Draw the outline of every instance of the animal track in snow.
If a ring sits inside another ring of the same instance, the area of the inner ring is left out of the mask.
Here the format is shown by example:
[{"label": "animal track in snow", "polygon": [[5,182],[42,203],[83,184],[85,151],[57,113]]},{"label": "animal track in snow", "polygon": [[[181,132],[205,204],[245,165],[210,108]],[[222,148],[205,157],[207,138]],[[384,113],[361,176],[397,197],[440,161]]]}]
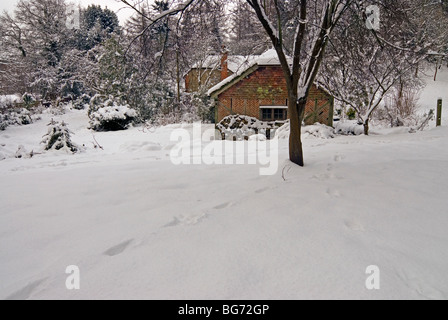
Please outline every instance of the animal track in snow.
[{"label": "animal track in snow", "polygon": [[320,181],[326,181],[331,179],[335,179],[337,178],[334,174],[330,173],[324,173],[320,174],[317,174],[312,176],[313,179],[316,179]]},{"label": "animal track in snow", "polygon": [[[182,215],[173,217],[172,221],[163,226],[165,228],[174,227],[182,225],[187,226],[192,226],[196,225],[200,223],[209,217],[211,215],[208,213],[201,213],[199,214],[195,214],[187,216]],[[231,202],[227,202],[216,206],[211,209],[218,210],[222,210],[226,208],[230,207],[234,204]]]},{"label": "animal track in snow", "polygon": [[111,257],[116,256],[124,252],[134,240],[135,239],[130,239],[111,248],[104,252],[104,255],[110,256]]},{"label": "animal track in snow", "polygon": [[268,191],[269,190],[274,189],[270,187],[264,187],[266,188],[262,188],[255,191],[256,194],[260,194]]},{"label": "animal track in snow", "polygon": [[335,190],[333,191],[332,189],[328,188],[326,192],[326,194],[332,197],[339,198],[342,196],[340,192],[338,191],[340,190]]},{"label": "animal track in snow", "polygon": [[201,222],[207,218],[208,218],[208,214],[203,213],[205,214],[201,214],[189,216],[183,216],[183,215],[176,217],[173,218],[173,221],[169,222],[168,224],[164,225],[165,228],[174,227],[181,225],[191,226],[199,224]]},{"label": "animal track in snow", "polygon": [[214,207],[213,209],[220,210],[227,208],[233,205],[233,203],[231,202],[226,202]]},{"label": "animal track in snow", "polygon": [[352,220],[346,220],[345,222],[345,226],[349,229],[353,231],[360,232],[365,232],[365,229],[363,225],[358,221],[354,219],[350,219]]}]

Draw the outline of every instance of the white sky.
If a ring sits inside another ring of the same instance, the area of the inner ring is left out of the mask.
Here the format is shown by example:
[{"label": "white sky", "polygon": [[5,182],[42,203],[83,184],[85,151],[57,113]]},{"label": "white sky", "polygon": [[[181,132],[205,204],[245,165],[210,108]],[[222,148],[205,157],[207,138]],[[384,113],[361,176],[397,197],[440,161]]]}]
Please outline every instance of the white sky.
[{"label": "white sky", "polygon": [[[128,18],[133,14],[133,10],[129,8],[123,8],[126,6],[118,0],[65,0],[69,3],[80,3],[83,7],[87,7],[90,4],[94,4],[109,8],[111,10],[116,12],[119,17],[121,22],[125,21]],[[0,12],[3,12],[4,9],[12,13],[15,7],[19,0],[5,0],[7,1],[2,0],[0,3]]]}]

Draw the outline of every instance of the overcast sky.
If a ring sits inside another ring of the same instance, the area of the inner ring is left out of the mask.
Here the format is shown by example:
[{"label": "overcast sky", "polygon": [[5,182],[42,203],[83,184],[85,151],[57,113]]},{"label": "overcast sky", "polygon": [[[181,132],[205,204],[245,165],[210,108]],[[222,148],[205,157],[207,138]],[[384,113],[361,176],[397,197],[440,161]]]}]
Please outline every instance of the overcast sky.
[{"label": "overcast sky", "polygon": [[[67,0],[66,3],[80,3],[83,7],[87,7],[89,4],[93,4],[100,5],[103,7],[107,7],[112,10],[116,12],[122,22],[128,18],[133,13],[132,9],[127,8],[123,9],[124,5],[120,1],[116,0]],[[18,0],[1,0],[0,5],[0,11],[6,10],[12,12],[17,4]]]}]

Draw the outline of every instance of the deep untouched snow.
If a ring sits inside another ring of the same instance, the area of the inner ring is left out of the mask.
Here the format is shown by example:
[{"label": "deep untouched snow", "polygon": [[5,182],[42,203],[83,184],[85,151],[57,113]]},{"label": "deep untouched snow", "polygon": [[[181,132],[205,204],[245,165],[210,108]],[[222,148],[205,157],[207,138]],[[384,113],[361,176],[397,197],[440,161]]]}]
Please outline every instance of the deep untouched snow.
[{"label": "deep untouched snow", "polygon": [[[306,168],[292,168],[286,175],[287,181],[283,181],[281,169],[287,164],[287,140],[281,141],[280,170],[275,176],[261,177],[257,166],[173,166],[169,159],[171,126],[147,133],[136,128],[117,133],[96,133],[95,138],[106,150],[92,150],[92,133],[86,129],[88,119],[84,112],[71,111],[61,117],[75,133],[74,142],[87,145],[87,152],[74,156],[52,152],[29,159],[6,159],[0,163],[0,299],[150,298],[155,299],[275,299],[330,298],[378,299],[386,298],[448,299],[448,198],[448,127],[434,128],[434,122],[427,131],[411,135],[402,129],[381,131],[382,135],[337,138],[328,140],[309,138],[305,140]],[[28,151],[38,151],[41,138],[46,132],[47,115],[44,120],[25,127],[10,127],[0,135],[1,152],[12,154],[23,144]],[[381,288],[378,292],[365,289],[366,267],[377,264],[381,271]],[[65,268],[75,264],[81,269],[81,291],[67,291]],[[438,91],[432,86],[424,103],[431,107],[431,96]],[[444,90],[448,85],[448,76],[436,83]]]}]

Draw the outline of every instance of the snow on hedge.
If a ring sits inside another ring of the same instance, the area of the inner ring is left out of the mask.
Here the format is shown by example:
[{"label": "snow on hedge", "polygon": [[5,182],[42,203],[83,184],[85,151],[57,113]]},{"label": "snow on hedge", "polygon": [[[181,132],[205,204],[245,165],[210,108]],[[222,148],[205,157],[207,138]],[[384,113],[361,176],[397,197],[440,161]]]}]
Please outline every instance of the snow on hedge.
[{"label": "snow on hedge", "polygon": [[33,123],[33,120],[31,114],[27,109],[23,108],[21,109],[10,109],[6,110],[1,113],[0,114],[0,131],[1,131],[5,130],[8,126],[13,125],[27,125]]},{"label": "snow on hedge", "polygon": [[342,135],[360,135],[364,134],[364,128],[361,124],[360,126],[357,121],[348,121],[344,122],[339,122],[336,124],[334,132],[337,134]]},{"label": "snow on hedge", "polygon": [[130,125],[137,117],[138,115],[136,111],[128,106],[108,106],[104,107],[100,107],[97,111],[90,114],[90,125],[93,130],[98,131],[111,131],[126,130]]},{"label": "snow on hedge", "polygon": [[250,137],[254,135],[262,134],[266,137],[268,130],[275,130],[282,126],[287,122],[283,121],[277,121],[271,122],[261,121],[256,118],[244,115],[232,115],[224,118],[221,122],[217,124],[217,128],[221,133],[225,134],[227,138],[238,137],[236,138],[241,140],[244,137]]},{"label": "snow on hedge", "polygon": [[[317,124],[302,127],[302,134],[304,138],[311,137],[322,139],[330,139],[335,137],[334,130],[333,128],[322,124],[316,123]],[[290,123],[288,120],[287,123],[276,131],[276,137],[279,139],[289,139],[290,133]]]},{"label": "snow on hedge", "polygon": [[[264,122],[252,117],[241,115],[233,115],[225,117],[217,126],[217,129],[226,135],[227,138],[236,137],[242,140],[242,137],[249,137],[250,141],[253,135],[264,135],[266,138],[268,130],[272,130],[271,137],[273,136],[273,131],[275,131],[275,136],[280,139],[288,139],[290,134],[290,120],[282,121]],[[313,125],[302,127],[302,133],[305,138],[309,137],[313,137],[321,139],[330,139],[335,137],[335,132],[333,128],[322,124],[317,123]],[[253,139],[259,140],[260,136]]]},{"label": "snow on hedge", "polygon": [[20,96],[16,95],[0,95],[0,109],[10,107],[16,104],[17,103],[21,103],[22,101]]}]

